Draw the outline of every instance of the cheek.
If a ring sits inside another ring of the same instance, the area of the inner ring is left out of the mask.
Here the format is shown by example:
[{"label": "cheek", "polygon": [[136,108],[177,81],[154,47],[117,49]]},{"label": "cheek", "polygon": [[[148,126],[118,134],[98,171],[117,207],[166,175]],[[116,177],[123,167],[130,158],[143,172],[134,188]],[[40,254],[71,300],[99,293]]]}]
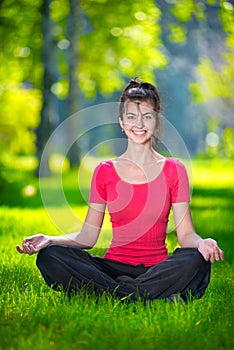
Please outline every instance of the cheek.
[{"label": "cheek", "polygon": [[157,129],[156,121],[148,124],[148,129],[150,133],[151,131],[152,135]]},{"label": "cheek", "polygon": [[121,119],[121,127],[126,130],[126,129],[130,130],[132,127],[133,126],[132,123],[127,121],[128,120],[123,119],[122,121]]}]

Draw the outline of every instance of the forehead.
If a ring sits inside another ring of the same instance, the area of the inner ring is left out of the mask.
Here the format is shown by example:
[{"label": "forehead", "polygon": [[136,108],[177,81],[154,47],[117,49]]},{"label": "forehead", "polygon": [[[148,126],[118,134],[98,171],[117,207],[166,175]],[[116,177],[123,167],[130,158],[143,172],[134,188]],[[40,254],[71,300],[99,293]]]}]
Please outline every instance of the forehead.
[{"label": "forehead", "polygon": [[150,101],[146,101],[136,100],[132,101],[128,100],[130,101],[126,101],[125,108],[126,106],[126,112],[130,111],[135,111],[139,109],[142,111],[152,111],[154,108],[151,102]]}]

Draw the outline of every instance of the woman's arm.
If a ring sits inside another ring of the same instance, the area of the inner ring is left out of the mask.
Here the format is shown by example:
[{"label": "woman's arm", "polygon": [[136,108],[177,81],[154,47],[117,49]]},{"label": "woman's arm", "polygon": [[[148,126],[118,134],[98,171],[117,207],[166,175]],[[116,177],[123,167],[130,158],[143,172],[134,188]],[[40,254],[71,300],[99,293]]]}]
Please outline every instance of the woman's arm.
[{"label": "woman's arm", "polygon": [[181,247],[193,247],[198,248],[199,251],[207,261],[211,261],[212,262],[224,259],[224,254],[222,250],[218,246],[217,242],[211,238],[203,239],[195,232],[194,226],[192,220],[191,214],[190,207],[188,202],[181,203],[173,203],[173,210],[174,218],[178,240]]},{"label": "woman's arm", "polygon": [[92,203],[89,208],[86,217],[85,221],[82,228],[80,232],[74,232],[66,235],[60,236],[50,236],[42,234],[33,235],[24,239],[21,247],[17,244],[16,248],[19,253],[23,253],[31,255],[38,252],[50,244],[64,245],[84,249],[88,249],[93,247],[97,241],[99,236],[103,221],[105,210],[105,204],[96,204]]}]

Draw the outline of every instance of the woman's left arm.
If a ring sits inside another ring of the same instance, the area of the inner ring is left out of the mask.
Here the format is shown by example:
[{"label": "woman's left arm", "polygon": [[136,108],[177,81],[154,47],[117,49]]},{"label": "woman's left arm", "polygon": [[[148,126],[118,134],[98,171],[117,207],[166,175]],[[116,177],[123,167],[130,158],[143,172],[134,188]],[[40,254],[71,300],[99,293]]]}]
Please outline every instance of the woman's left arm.
[{"label": "woman's left arm", "polygon": [[209,238],[203,240],[195,231],[191,215],[190,206],[188,202],[183,202],[181,203],[173,203],[173,210],[174,218],[178,240],[181,247],[193,247],[198,248],[199,251],[203,256],[206,261],[214,262],[220,260],[224,260],[224,254],[222,250],[218,246],[217,242],[213,239]]}]

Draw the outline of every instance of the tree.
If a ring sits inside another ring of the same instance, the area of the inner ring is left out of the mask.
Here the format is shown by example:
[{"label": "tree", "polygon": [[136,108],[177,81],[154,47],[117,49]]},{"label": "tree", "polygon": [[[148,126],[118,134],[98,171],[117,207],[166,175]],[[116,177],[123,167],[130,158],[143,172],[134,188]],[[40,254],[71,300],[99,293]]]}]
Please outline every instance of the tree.
[{"label": "tree", "polygon": [[[84,104],[84,96],[94,101],[96,94],[100,92],[105,97],[110,97],[113,92],[121,89],[128,77],[139,75],[144,79],[154,82],[155,74],[160,78],[159,70],[166,67],[170,58],[165,43],[171,41],[175,50],[183,52],[186,40],[191,44],[193,39],[191,30],[195,19],[204,30],[203,24],[211,18],[209,10],[218,8],[224,31],[221,35],[226,36],[226,50],[221,69],[210,59],[201,59],[198,50],[193,65],[198,64],[199,80],[191,86],[195,103],[220,99],[230,107],[229,111],[233,111],[233,103],[231,93],[233,89],[233,1],[224,1],[206,0],[202,1],[184,0],[170,2],[149,0],[129,2],[122,0],[117,1],[93,0],[64,0],[60,1],[50,0],[1,0],[0,31],[1,38],[0,63],[0,105],[1,109],[0,126],[0,155],[3,162],[9,154],[15,155],[33,153],[35,149],[34,142],[34,130],[39,125],[37,132],[38,158],[40,159],[44,146],[53,129],[62,121]],[[165,72],[162,80],[166,81]],[[181,125],[185,124],[181,119]],[[182,74],[179,78],[183,80]]]},{"label": "tree", "polygon": [[[223,121],[230,126],[233,107],[233,100],[220,96],[232,92],[233,76],[233,61],[230,44],[225,44],[234,40],[230,38],[230,33],[233,29],[233,2],[209,0],[197,1],[190,0],[170,1],[158,1],[157,4],[163,14],[161,23],[162,39],[169,58],[167,67],[162,71],[156,71],[157,80],[161,89],[165,91],[166,98],[170,101],[165,107],[165,112],[168,118],[176,127],[184,139],[192,155],[196,155],[200,151],[204,151],[206,134],[211,131],[211,125],[218,125],[217,131],[222,135]],[[214,116],[217,121],[221,119],[221,123],[212,123]],[[228,53],[229,64],[224,56]]]},{"label": "tree", "polygon": [[41,65],[39,57],[40,47],[42,42],[40,34],[40,23],[39,0],[33,2],[29,0],[22,1],[1,1],[0,4],[0,110],[0,163],[9,165],[14,155],[27,155],[34,154],[36,149],[34,144],[35,138],[34,129],[40,124],[41,94],[40,88],[41,78]]},{"label": "tree", "polygon": [[207,150],[208,154],[217,156],[219,153],[223,156],[234,157],[233,142],[234,144],[234,118],[233,118],[234,102],[233,96],[234,82],[234,1],[220,1],[219,8],[219,16],[226,36],[225,41],[226,46],[223,55],[221,64],[217,65],[211,58],[206,57],[202,57],[197,68],[198,82],[190,84],[190,88],[193,94],[194,103],[204,105],[209,116],[209,120],[208,124],[210,127],[208,131],[212,133],[217,140],[214,144],[214,146],[208,144]]},{"label": "tree", "polygon": [[[57,96],[53,92],[52,87],[56,82],[58,75],[57,69],[58,63],[57,65],[56,42],[54,36],[55,25],[53,21],[50,16],[50,10],[51,0],[44,0],[41,7],[42,15],[42,31],[43,39],[42,58],[42,62],[44,70],[43,79],[43,100],[41,112],[41,121],[38,127],[36,132],[37,138],[37,156],[40,161],[44,148],[47,142],[49,137],[58,123],[58,109]],[[48,176],[50,173],[48,159],[47,162],[43,162],[44,167],[41,170],[41,174],[44,176]]]},{"label": "tree", "polygon": [[[122,87],[127,76],[133,76],[138,72],[144,72],[144,78],[154,80],[154,69],[166,66],[166,57],[161,52],[160,28],[158,24],[160,13],[152,0],[147,0],[142,11],[142,5],[139,0],[126,6],[126,2],[122,0],[117,3],[110,1],[76,1],[70,0],[69,2],[63,1],[63,12],[57,2],[52,1],[48,7],[50,11],[50,19],[56,28],[51,35],[57,33],[54,38],[57,42],[57,46],[61,48],[61,56],[58,66],[59,76],[52,91],[59,99],[63,99],[66,107],[62,115],[62,120],[78,110],[78,85],[86,97],[93,99],[98,91],[105,95],[109,95]],[[39,127],[43,130],[43,134],[47,140],[50,133],[50,127],[46,128],[43,124]],[[78,152],[72,148],[68,154],[73,161]],[[39,143],[39,156],[44,146]],[[47,111],[47,117],[42,115],[42,121],[49,117]],[[49,63],[45,66],[54,69]],[[46,78],[51,76],[47,71]],[[99,16],[98,13],[102,13],[106,15]],[[46,82],[51,86],[52,82]],[[113,4],[115,9],[113,14]]]}]

